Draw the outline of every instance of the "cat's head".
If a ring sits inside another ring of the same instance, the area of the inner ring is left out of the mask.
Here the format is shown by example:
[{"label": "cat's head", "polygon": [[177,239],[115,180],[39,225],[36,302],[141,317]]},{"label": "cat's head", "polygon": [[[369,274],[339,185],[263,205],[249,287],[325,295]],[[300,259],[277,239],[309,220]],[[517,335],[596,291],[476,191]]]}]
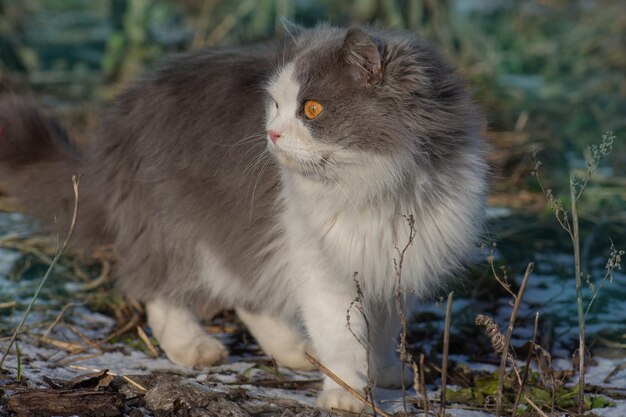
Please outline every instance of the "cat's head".
[{"label": "cat's head", "polygon": [[286,172],[319,181],[335,182],[349,178],[351,182],[360,181],[366,186],[389,188],[402,186],[405,179],[433,169],[453,169],[454,163],[472,153],[479,153],[476,136],[480,122],[461,81],[447,61],[429,44],[406,32],[387,32],[354,28],[347,30],[322,27],[306,31],[295,39],[295,52],[292,60],[282,65],[268,84],[268,92],[266,125],[268,146]]}]

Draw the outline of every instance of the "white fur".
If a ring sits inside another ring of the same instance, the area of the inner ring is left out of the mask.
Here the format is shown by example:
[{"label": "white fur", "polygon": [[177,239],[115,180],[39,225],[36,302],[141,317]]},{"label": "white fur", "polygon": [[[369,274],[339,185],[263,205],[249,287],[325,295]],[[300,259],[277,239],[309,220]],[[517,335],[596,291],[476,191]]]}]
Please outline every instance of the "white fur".
[{"label": "white fur", "polygon": [[268,90],[271,97],[278,105],[277,109],[274,103],[269,103],[268,112],[267,129],[278,132],[281,136],[275,143],[268,139],[268,145],[282,165],[297,170],[301,170],[304,163],[320,160],[328,152],[333,152],[333,147],[325,146],[314,140],[306,126],[295,115],[302,112],[298,98],[299,87],[293,75],[294,63],[289,63],[277,76],[275,82],[271,84]]},{"label": "white fur", "polygon": [[196,318],[188,309],[176,306],[162,299],[158,299],[148,303],[146,307],[149,323],[154,335],[169,358],[175,363],[190,366],[209,366],[223,361],[228,357],[228,352],[221,342],[206,333],[199,324]]},{"label": "white fur", "polygon": [[240,308],[236,310],[239,318],[244,321],[249,330],[266,354],[274,358],[278,364],[296,369],[310,370],[315,368],[304,356],[305,352],[313,353],[313,349],[305,338],[297,330],[297,324],[287,322],[286,320],[267,314],[255,314]]},{"label": "white fur", "polygon": [[[437,286],[437,278],[441,273],[451,269],[452,257],[469,252],[472,241],[466,237],[476,235],[480,226],[474,223],[483,207],[479,197],[485,187],[480,176],[479,161],[469,158],[464,165],[459,165],[459,175],[468,186],[464,192],[452,197],[442,195],[435,206],[424,204],[424,195],[429,188],[429,175],[406,168],[407,161],[374,155],[340,152],[314,140],[303,122],[294,115],[301,110],[297,108],[298,85],[293,75],[293,67],[288,65],[278,76],[269,91],[278,103],[278,111],[268,121],[268,128],[281,132],[281,138],[269,147],[281,162],[284,209],[280,221],[286,233],[289,260],[301,313],[319,359],[349,384],[358,389],[365,387],[367,375],[365,350],[346,327],[346,313],[356,294],[353,276],[355,272],[365,295],[366,312],[372,341],[382,337],[388,343],[371,354],[370,365],[383,383],[388,384],[388,370],[394,368],[393,339],[396,320],[394,298],[397,280],[394,259],[399,262],[399,251],[408,243],[410,230],[405,216],[414,216],[416,237],[403,258],[401,289],[423,294]],[[293,164],[323,155],[332,151],[337,161],[350,164],[346,171],[326,182],[295,174]],[[358,408],[327,377],[320,400],[323,407],[337,406],[350,409]],[[350,324],[354,333],[363,340],[368,336],[365,321],[353,309]],[[415,176],[403,182],[403,172],[410,172]],[[391,329],[391,335],[380,335],[381,329]]]},{"label": "white fur", "polygon": [[[414,160],[401,156],[390,157],[345,150],[315,140],[302,120],[295,116],[301,111],[293,64],[287,64],[267,89],[275,102],[268,103],[267,128],[279,132],[281,136],[274,144],[268,137],[268,147],[278,160],[282,179],[277,226],[284,232],[265,255],[273,257],[266,264],[270,266],[253,279],[231,276],[209,245],[199,244],[198,253],[202,260],[201,273],[213,297],[230,306],[253,306],[261,311],[283,313],[283,319],[264,313],[254,315],[244,311],[239,313],[266,352],[286,365],[303,367],[302,352],[308,347],[288,321],[296,317],[301,318],[318,359],[352,387],[362,390],[367,383],[368,369],[366,351],[360,342],[372,341],[368,374],[383,385],[395,385],[393,374],[399,369],[394,350],[398,327],[398,320],[395,308],[397,277],[394,261],[400,262],[400,252],[408,243],[410,230],[405,216],[414,216],[416,236],[403,259],[400,290],[422,295],[437,287],[442,273],[456,269],[458,256],[469,252],[480,227],[474,220],[481,217],[483,185],[481,159],[470,156],[459,162],[457,172],[466,188],[456,188],[454,193],[432,195],[430,173],[416,171]],[[180,321],[187,318],[186,313],[161,304],[157,308],[167,308],[176,318],[150,318],[161,329],[159,339],[171,357],[179,355],[180,340],[190,344],[190,334],[203,340],[194,324],[185,327]],[[335,407],[357,411],[363,407],[327,377],[318,403],[325,408]],[[355,308],[350,311],[350,332],[347,326],[346,314],[357,293],[353,278],[355,274],[363,293],[363,304],[369,325]],[[308,171],[308,166],[326,155],[332,155],[337,164],[324,172]],[[149,314],[156,310],[157,306],[149,306]],[[183,361],[194,362],[193,358],[183,357]],[[180,328],[169,328],[174,321]]]}]

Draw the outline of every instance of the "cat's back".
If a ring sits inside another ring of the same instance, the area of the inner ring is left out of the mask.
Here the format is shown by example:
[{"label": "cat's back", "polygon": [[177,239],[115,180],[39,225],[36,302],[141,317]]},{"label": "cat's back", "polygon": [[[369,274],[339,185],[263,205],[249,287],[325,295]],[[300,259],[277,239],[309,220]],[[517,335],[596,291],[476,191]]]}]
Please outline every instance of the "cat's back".
[{"label": "cat's back", "polygon": [[206,48],[172,57],[159,64],[157,68],[140,79],[116,99],[105,116],[95,145],[98,160],[111,159],[117,166],[130,158],[135,165],[139,164],[161,173],[170,173],[174,171],[192,176],[205,174],[208,168],[216,168],[228,157],[246,150],[248,146],[260,143],[265,144],[264,119],[265,105],[264,86],[279,64],[283,53],[288,53],[286,44],[278,42],[237,48]]}]

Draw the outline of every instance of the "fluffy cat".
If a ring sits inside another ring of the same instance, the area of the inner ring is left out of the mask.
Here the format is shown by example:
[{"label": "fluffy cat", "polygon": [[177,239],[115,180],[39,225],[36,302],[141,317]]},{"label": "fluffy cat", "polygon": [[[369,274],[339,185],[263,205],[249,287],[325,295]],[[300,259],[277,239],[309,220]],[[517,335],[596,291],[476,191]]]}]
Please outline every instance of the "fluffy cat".
[{"label": "fluffy cat", "polygon": [[[115,272],[120,288],[128,295],[146,302],[149,324],[170,360],[185,365],[211,365],[227,359],[227,348],[203,331],[190,307],[198,302],[234,308],[266,353],[287,367],[310,369],[303,352],[309,351],[353,388],[366,387],[366,351],[347,327],[346,312],[356,295],[355,274],[361,289],[372,342],[370,365],[375,383],[386,387],[401,383],[394,342],[400,325],[395,308],[396,280],[394,262],[409,239],[408,215],[414,219],[415,239],[405,252],[402,270],[402,289],[420,298],[438,290],[474,256],[482,221],[486,169],[480,117],[452,66],[429,44],[410,33],[369,28],[342,29],[319,25],[270,44],[230,49],[204,49],[174,58],[130,87],[109,108],[94,141],[82,149],[71,144],[56,123],[36,110],[28,101],[6,94],[0,101],[4,132],[0,140],[0,174],[6,190],[20,198],[25,209],[42,220],[63,219],[72,200],[70,175],[80,175],[82,208],[74,246],[84,249],[110,241],[119,259]],[[318,402],[321,407],[359,411],[364,406],[326,377]],[[349,325],[358,338],[367,340],[364,319],[353,311]]]}]

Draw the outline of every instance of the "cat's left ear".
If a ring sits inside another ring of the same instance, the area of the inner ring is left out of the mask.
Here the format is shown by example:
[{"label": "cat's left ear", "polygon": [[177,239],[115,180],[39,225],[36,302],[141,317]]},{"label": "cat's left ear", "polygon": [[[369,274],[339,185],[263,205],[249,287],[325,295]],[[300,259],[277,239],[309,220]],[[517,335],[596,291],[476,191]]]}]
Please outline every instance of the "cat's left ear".
[{"label": "cat's left ear", "polygon": [[347,63],[352,77],[356,80],[372,85],[380,84],[383,79],[383,73],[381,55],[382,45],[377,39],[358,28],[350,28],[347,32],[341,50],[343,58]]}]

